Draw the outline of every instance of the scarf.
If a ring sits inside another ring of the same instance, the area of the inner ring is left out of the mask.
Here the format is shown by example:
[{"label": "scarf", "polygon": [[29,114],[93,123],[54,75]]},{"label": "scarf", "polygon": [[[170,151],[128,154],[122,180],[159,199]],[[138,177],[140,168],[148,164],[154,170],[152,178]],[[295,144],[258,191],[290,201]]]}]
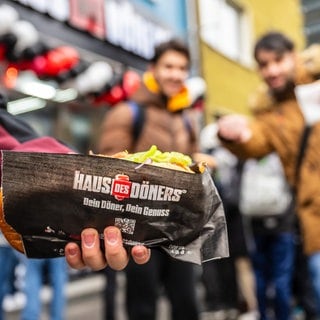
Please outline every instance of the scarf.
[{"label": "scarf", "polygon": [[[187,87],[183,85],[183,87],[179,93],[173,97],[168,98],[167,109],[171,112],[177,112],[190,107],[193,101],[189,91]],[[151,72],[145,72],[143,76],[143,82],[149,91],[155,94],[159,94],[160,93],[160,89],[158,84],[153,75]]]}]

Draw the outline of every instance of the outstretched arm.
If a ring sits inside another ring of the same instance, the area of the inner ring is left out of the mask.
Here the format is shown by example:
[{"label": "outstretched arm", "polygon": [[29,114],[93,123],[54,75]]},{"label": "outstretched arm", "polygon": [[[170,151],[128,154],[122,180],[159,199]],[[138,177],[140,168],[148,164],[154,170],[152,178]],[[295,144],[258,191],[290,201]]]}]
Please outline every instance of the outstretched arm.
[{"label": "outstretched arm", "polygon": [[218,134],[221,139],[228,141],[238,143],[245,143],[251,138],[252,134],[251,130],[249,126],[249,121],[246,116],[238,115],[230,115],[222,117],[218,121]]}]

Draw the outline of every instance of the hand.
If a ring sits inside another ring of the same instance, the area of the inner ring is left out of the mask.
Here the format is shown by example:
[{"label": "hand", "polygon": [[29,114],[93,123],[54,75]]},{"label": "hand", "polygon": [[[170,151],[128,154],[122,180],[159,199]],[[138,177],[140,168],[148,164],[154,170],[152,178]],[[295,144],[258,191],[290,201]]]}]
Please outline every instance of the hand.
[{"label": "hand", "polygon": [[252,133],[249,124],[249,120],[246,116],[238,115],[228,115],[219,119],[217,123],[218,125],[218,133],[219,137],[227,141],[233,142],[244,143],[248,141],[251,137]]},{"label": "hand", "polygon": [[[84,229],[81,234],[81,248],[75,243],[68,243],[65,248],[65,257],[70,267],[77,269],[81,269],[88,267],[95,271],[103,269],[108,266],[115,270],[121,270],[125,268],[129,260],[129,256],[126,250],[123,246],[121,233],[118,228],[111,226],[104,229],[104,236],[105,252],[103,253],[100,249],[100,242],[97,230],[90,228]],[[134,246],[131,250],[131,256],[137,264],[144,264],[150,259],[150,250],[143,246]]]},{"label": "hand", "polygon": [[208,168],[211,169],[216,169],[217,165],[217,163],[214,157],[208,154],[203,153],[199,152],[195,152],[197,153],[193,153],[192,156],[193,161],[198,162],[205,162]]}]

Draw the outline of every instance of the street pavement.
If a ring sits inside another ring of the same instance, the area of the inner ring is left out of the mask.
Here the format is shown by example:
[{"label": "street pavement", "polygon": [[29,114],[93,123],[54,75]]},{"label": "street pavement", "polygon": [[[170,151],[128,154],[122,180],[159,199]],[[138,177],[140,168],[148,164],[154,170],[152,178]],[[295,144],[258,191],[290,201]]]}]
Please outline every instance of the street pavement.
[{"label": "street pavement", "polygon": [[[67,303],[66,316],[65,320],[106,320],[104,314],[104,290],[107,284],[106,279],[103,273],[89,273],[86,275],[69,281],[66,292],[67,296]],[[125,277],[123,272],[117,273],[116,308],[115,320],[128,320],[125,313]],[[6,315],[5,320],[20,320],[20,313],[25,301],[23,294],[19,293],[13,297],[9,297],[4,304],[6,311]],[[51,294],[50,287],[44,286],[41,292],[41,297],[43,304],[43,310],[40,319],[34,320],[50,320],[48,311]],[[158,305],[158,309],[157,320],[166,320],[170,319],[170,309],[168,301],[163,295],[159,300]],[[203,298],[204,293],[202,285],[198,282],[197,289],[197,293],[200,305]],[[200,320],[207,320],[218,319],[212,313],[201,313]],[[247,316],[243,314],[238,320],[255,320],[258,318],[254,315],[247,314]],[[293,314],[293,320],[305,320],[305,316],[300,311],[300,314]]]},{"label": "street pavement", "polygon": [[[104,320],[104,306],[103,291],[107,283],[104,275],[99,273],[93,273],[81,278],[69,282],[67,286],[67,301],[66,320]],[[24,297],[20,292],[14,296],[7,298],[5,302],[6,316],[5,320],[20,320],[20,313],[25,301]],[[124,306],[125,278],[121,271],[117,276],[116,309],[116,320],[127,320]],[[51,296],[51,289],[45,285],[41,292],[41,298],[43,302],[43,309],[40,320],[50,320],[48,313],[49,303]],[[159,310],[157,320],[170,320],[168,303],[164,297],[162,297],[159,302]]]}]

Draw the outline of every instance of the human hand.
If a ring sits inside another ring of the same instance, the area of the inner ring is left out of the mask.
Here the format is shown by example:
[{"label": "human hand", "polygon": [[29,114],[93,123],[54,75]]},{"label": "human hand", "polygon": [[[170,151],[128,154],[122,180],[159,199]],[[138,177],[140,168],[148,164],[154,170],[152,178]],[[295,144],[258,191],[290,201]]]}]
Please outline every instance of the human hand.
[{"label": "human hand", "polygon": [[233,142],[244,143],[248,141],[251,137],[252,133],[249,124],[249,120],[246,116],[240,115],[228,115],[220,118],[217,123],[218,127],[218,136],[223,139],[227,141]]},{"label": "human hand", "polygon": [[[75,243],[68,243],[65,248],[65,257],[70,267],[79,270],[88,267],[95,271],[103,269],[107,266],[115,270],[121,270],[125,268],[129,260],[129,254],[123,246],[122,238],[120,230],[112,226],[104,228],[104,236],[105,252],[100,251],[100,242],[97,230],[90,228],[84,229],[81,234],[81,248]],[[132,247],[131,252],[132,257],[137,264],[144,264],[150,259],[150,250],[146,247],[139,245]]]},{"label": "human hand", "polygon": [[195,152],[197,153],[193,153],[192,156],[193,161],[198,162],[205,162],[208,168],[212,169],[216,169],[217,165],[217,163],[214,157],[208,154],[203,153],[199,152]]}]

